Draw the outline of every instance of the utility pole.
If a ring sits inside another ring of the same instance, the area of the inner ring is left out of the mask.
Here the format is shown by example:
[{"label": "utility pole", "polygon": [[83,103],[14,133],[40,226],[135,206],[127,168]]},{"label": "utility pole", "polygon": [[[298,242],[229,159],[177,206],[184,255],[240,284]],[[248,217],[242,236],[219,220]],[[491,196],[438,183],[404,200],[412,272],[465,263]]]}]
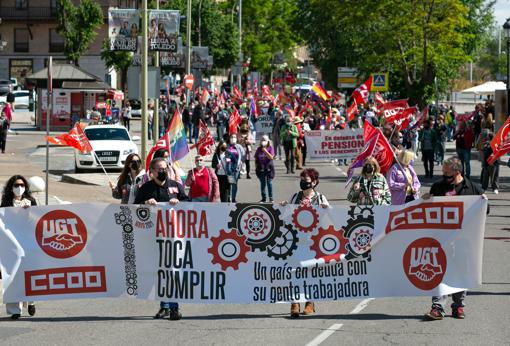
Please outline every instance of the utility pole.
[{"label": "utility pole", "polygon": [[[152,131],[153,139],[154,146],[159,139],[159,102],[160,88],[160,84],[159,86],[158,84],[156,93],[157,95],[154,102],[153,123],[153,133]],[[159,70],[159,51],[156,51],[154,56],[155,62],[154,60],[154,65],[156,68],[156,70]],[[159,0],[156,0],[156,10],[159,10]]]},{"label": "utility pole", "polygon": [[142,81],[141,100],[141,155],[142,162],[146,162],[145,161],[147,153],[148,127],[147,117],[148,85],[147,79],[148,71],[148,48],[147,46],[148,42],[147,31],[148,27],[147,24],[147,0],[142,0],[142,43],[141,52],[142,56],[141,77]]},{"label": "utility pole", "polygon": [[[239,37],[239,63],[242,65],[243,56],[242,51],[242,0],[239,0],[239,8],[238,17]],[[238,84],[239,89],[242,90],[241,82],[242,76],[242,71],[241,69],[241,74],[239,75]]]},{"label": "utility pole", "polygon": [[[191,10],[192,0],[187,0],[187,14],[186,18],[187,22],[187,54],[186,71],[186,75],[190,75],[191,73],[191,54],[192,50],[191,35]],[[186,88],[186,102],[188,106],[190,102],[190,90]]]}]

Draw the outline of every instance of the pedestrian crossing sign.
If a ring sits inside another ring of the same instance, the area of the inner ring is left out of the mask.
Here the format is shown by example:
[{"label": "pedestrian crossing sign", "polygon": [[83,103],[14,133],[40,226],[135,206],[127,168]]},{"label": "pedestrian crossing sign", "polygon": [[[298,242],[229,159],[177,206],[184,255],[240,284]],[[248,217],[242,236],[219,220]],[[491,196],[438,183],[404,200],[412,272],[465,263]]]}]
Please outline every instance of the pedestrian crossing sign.
[{"label": "pedestrian crossing sign", "polygon": [[387,73],[372,73],[372,83],[371,90],[369,91],[375,92],[380,91],[387,92],[389,89],[389,74]]}]

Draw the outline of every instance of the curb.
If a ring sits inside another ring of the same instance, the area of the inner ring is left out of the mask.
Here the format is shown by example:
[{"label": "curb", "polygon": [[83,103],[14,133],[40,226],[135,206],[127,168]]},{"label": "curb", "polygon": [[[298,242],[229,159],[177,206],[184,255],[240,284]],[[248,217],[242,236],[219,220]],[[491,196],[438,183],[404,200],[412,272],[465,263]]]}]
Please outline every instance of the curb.
[{"label": "curb", "polygon": [[75,177],[73,177],[67,174],[63,174],[61,178],[61,181],[73,184],[87,185],[96,186],[103,186],[98,184],[89,182]]}]

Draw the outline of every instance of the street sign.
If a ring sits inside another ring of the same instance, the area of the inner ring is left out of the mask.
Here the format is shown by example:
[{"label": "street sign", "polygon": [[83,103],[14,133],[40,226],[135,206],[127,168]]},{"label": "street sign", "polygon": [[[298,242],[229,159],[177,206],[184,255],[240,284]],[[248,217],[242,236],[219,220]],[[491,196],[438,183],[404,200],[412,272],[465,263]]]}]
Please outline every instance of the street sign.
[{"label": "street sign", "polygon": [[338,88],[356,88],[358,83],[358,77],[357,79],[358,72],[357,68],[343,67],[338,67],[337,72],[337,84]]},{"label": "street sign", "polygon": [[369,91],[375,92],[379,91],[386,92],[389,90],[389,74],[387,73],[372,73],[372,83],[371,90]]},{"label": "street sign", "polygon": [[184,83],[187,89],[192,90],[194,81],[193,75],[186,75],[184,78]]}]

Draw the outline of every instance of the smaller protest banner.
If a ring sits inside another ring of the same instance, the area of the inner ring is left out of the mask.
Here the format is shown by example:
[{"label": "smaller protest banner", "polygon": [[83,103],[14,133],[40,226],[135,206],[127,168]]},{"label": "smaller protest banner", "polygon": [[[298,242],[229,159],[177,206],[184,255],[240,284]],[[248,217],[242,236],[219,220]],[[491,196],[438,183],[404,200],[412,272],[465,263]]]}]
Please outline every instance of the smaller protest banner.
[{"label": "smaller protest banner", "polygon": [[271,116],[267,114],[261,114],[257,119],[255,123],[255,127],[257,134],[257,135],[270,134],[272,133],[273,127],[273,120]]},{"label": "smaller protest banner", "polygon": [[339,160],[340,164],[348,166],[364,146],[363,133],[362,129],[355,129],[353,130],[336,130],[324,131],[326,130],[309,131],[305,133],[305,137],[307,149],[307,160],[330,160],[334,159]]},{"label": "smaller protest banner", "polygon": [[108,11],[109,25],[109,31],[110,51],[137,51],[139,22],[139,15],[138,10],[132,9],[112,9]]},{"label": "smaller protest banner", "polygon": [[180,18],[180,12],[172,10],[153,10],[149,12],[149,26],[148,30],[149,46],[149,51],[164,51],[177,52],[177,44],[179,32]]}]

